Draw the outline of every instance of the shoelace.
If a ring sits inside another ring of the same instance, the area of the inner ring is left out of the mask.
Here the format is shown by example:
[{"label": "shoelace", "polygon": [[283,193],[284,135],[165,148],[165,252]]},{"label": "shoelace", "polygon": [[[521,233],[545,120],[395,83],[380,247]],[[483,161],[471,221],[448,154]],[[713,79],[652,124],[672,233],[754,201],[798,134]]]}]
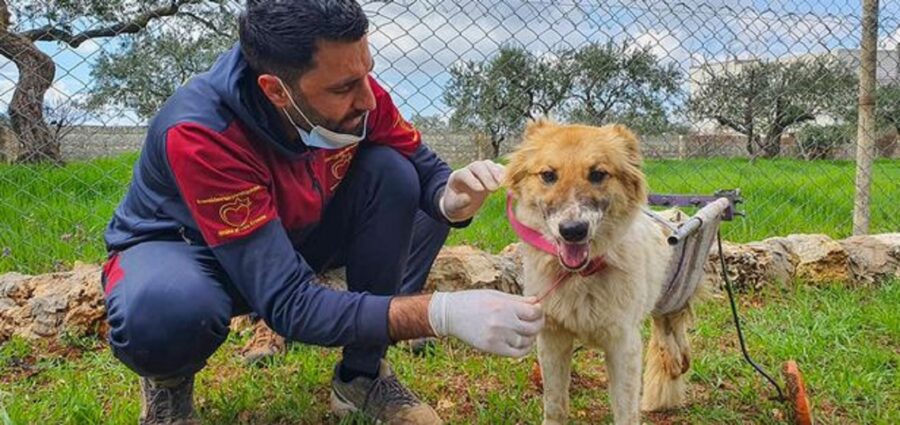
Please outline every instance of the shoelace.
[{"label": "shoelace", "polygon": [[379,377],[374,380],[373,384],[368,393],[362,410],[366,412],[370,402],[375,394],[380,394],[381,405],[375,417],[380,418],[384,410],[387,405],[386,401],[393,400],[399,401],[403,404],[410,405],[416,405],[419,401],[413,394],[398,381],[394,375]]}]

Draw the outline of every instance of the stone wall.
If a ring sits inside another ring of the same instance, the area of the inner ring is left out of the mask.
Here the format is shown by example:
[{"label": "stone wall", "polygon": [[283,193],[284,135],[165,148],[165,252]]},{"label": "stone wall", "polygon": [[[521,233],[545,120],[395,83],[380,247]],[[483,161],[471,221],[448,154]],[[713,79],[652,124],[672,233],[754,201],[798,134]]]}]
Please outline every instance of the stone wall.
[{"label": "stone wall", "polygon": [[[833,240],[823,235],[793,235],[744,244],[725,243],[723,249],[729,277],[739,291],[753,291],[772,284],[838,282],[850,285],[876,285],[887,280],[900,279],[900,233],[856,236],[841,240]],[[100,281],[101,266],[77,263],[72,271],[29,276],[13,272],[0,275],[0,344],[15,335],[31,339],[56,337],[65,331],[77,334],[103,333],[105,313]],[[454,291],[477,288],[487,288],[513,293],[521,293],[518,277],[522,267],[517,244],[512,244],[496,256],[468,246],[445,246],[434,263],[426,284],[426,290]],[[722,286],[718,252],[713,250],[707,260],[703,286],[715,291]],[[341,269],[321,277],[322,284],[338,289],[346,288]]]},{"label": "stone wall", "polygon": [[[745,137],[739,135],[721,134],[692,135],[664,134],[660,135],[643,136],[641,142],[645,157],[653,159],[676,159],[718,157],[747,157]],[[63,137],[61,149],[64,161],[81,160],[138,151],[144,142],[145,127],[82,126],[73,129]],[[490,148],[486,143],[478,144],[474,134],[455,132],[423,131],[423,141],[449,163],[458,166],[477,160],[490,157]],[[7,162],[17,154],[18,147],[14,136],[8,128],[0,126],[0,162]],[[886,152],[893,158],[900,158],[900,150],[896,135],[889,135],[879,140],[880,151]],[[792,137],[787,136],[782,140],[782,157],[800,157],[801,153]],[[855,159],[855,146],[851,144],[836,151],[835,159],[851,160]],[[506,154],[519,142],[513,138],[502,145],[501,155]]]}]

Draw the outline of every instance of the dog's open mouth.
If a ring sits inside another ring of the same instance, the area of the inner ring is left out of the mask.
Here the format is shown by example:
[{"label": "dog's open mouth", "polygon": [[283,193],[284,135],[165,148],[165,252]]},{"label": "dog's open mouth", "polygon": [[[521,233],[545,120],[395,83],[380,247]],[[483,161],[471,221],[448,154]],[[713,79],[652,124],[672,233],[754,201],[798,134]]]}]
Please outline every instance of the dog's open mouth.
[{"label": "dog's open mouth", "polygon": [[589,242],[577,243],[562,242],[558,244],[558,258],[563,267],[570,271],[578,271],[585,267],[589,261],[590,257],[590,246]]}]

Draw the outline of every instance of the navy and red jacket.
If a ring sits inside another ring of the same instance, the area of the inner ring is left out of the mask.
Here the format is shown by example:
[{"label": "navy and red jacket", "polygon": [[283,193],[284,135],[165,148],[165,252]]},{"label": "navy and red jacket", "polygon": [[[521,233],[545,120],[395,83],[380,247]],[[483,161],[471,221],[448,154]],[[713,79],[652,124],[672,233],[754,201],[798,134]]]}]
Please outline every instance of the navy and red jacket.
[{"label": "navy and red jacket", "polygon": [[[167,239],[182,232],[200,238],[212,251],[229,278],[249,304],[275,331],[292,340],[328,346],[389,344],[387,308],[391,297],[329,290],[315,284],[315,273],[294,248],[307,229],[320,220],[322,212],[343,178],[359,146],[335,150],[309,148],[283,130],[278,112],[257,87],[255,78],[237,45],[218,58],[212,67],[180,87],[150,122],[148,133],[127,194],[115,212],[104,235],[108,251],[115,252],[146,240]],[[408,158],[418,172],[421,190],[421,209],[437,220],[450,224],[439,210],[438,201],[452,170],[420,141],[420,133],[402,118],[387,92],[370,76],[369,80],[376,99],[376,108],[369,113],[366,143],[391,146]],[[148,258],[148,267],[167,267]],[[106,291],[111,290],[117,280],[108,278]]]}]

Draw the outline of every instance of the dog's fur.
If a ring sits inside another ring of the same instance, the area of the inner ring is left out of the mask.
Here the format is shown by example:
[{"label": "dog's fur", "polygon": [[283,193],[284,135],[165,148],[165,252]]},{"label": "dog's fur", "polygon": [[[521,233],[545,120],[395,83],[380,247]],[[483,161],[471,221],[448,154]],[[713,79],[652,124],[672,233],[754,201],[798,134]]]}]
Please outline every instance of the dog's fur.
[{"label": "dog's fur", "polygon": [[[667,231],[640,211],[647,200],[647,188],[642,170],[638,139],[623,125],[592,126],[564,125],[542,119],[528,124],[521,146],[511,154],[504,183],[516,199],[515,213],[520,221],[558,243],[564,242],[558,225],[575,220],[588,222],[589,257],[604,255],[608,266],[599,273],[585,277],[576,273],[541,302],[548,323],[538,338],[538,357],[543,378],[544,424],[566,423],[568,413],[570,370],[574,339],[598,347],[605,352],[612,410],[616,424],[638,424],[641,410],[659,410],[678,406],[683,400],[690,356],[687,332],[692,316],[690,308],[664,317],[654,317],[640,402],[642,344],[640,330],[660,295],[672,249],[665,241]],[[523,244],[524,295],[539,296],[547,292],[559,273],[573,270],[566,268],[560,258]],[[548,183],[548,170],[555,174],[555,180]]]}]

